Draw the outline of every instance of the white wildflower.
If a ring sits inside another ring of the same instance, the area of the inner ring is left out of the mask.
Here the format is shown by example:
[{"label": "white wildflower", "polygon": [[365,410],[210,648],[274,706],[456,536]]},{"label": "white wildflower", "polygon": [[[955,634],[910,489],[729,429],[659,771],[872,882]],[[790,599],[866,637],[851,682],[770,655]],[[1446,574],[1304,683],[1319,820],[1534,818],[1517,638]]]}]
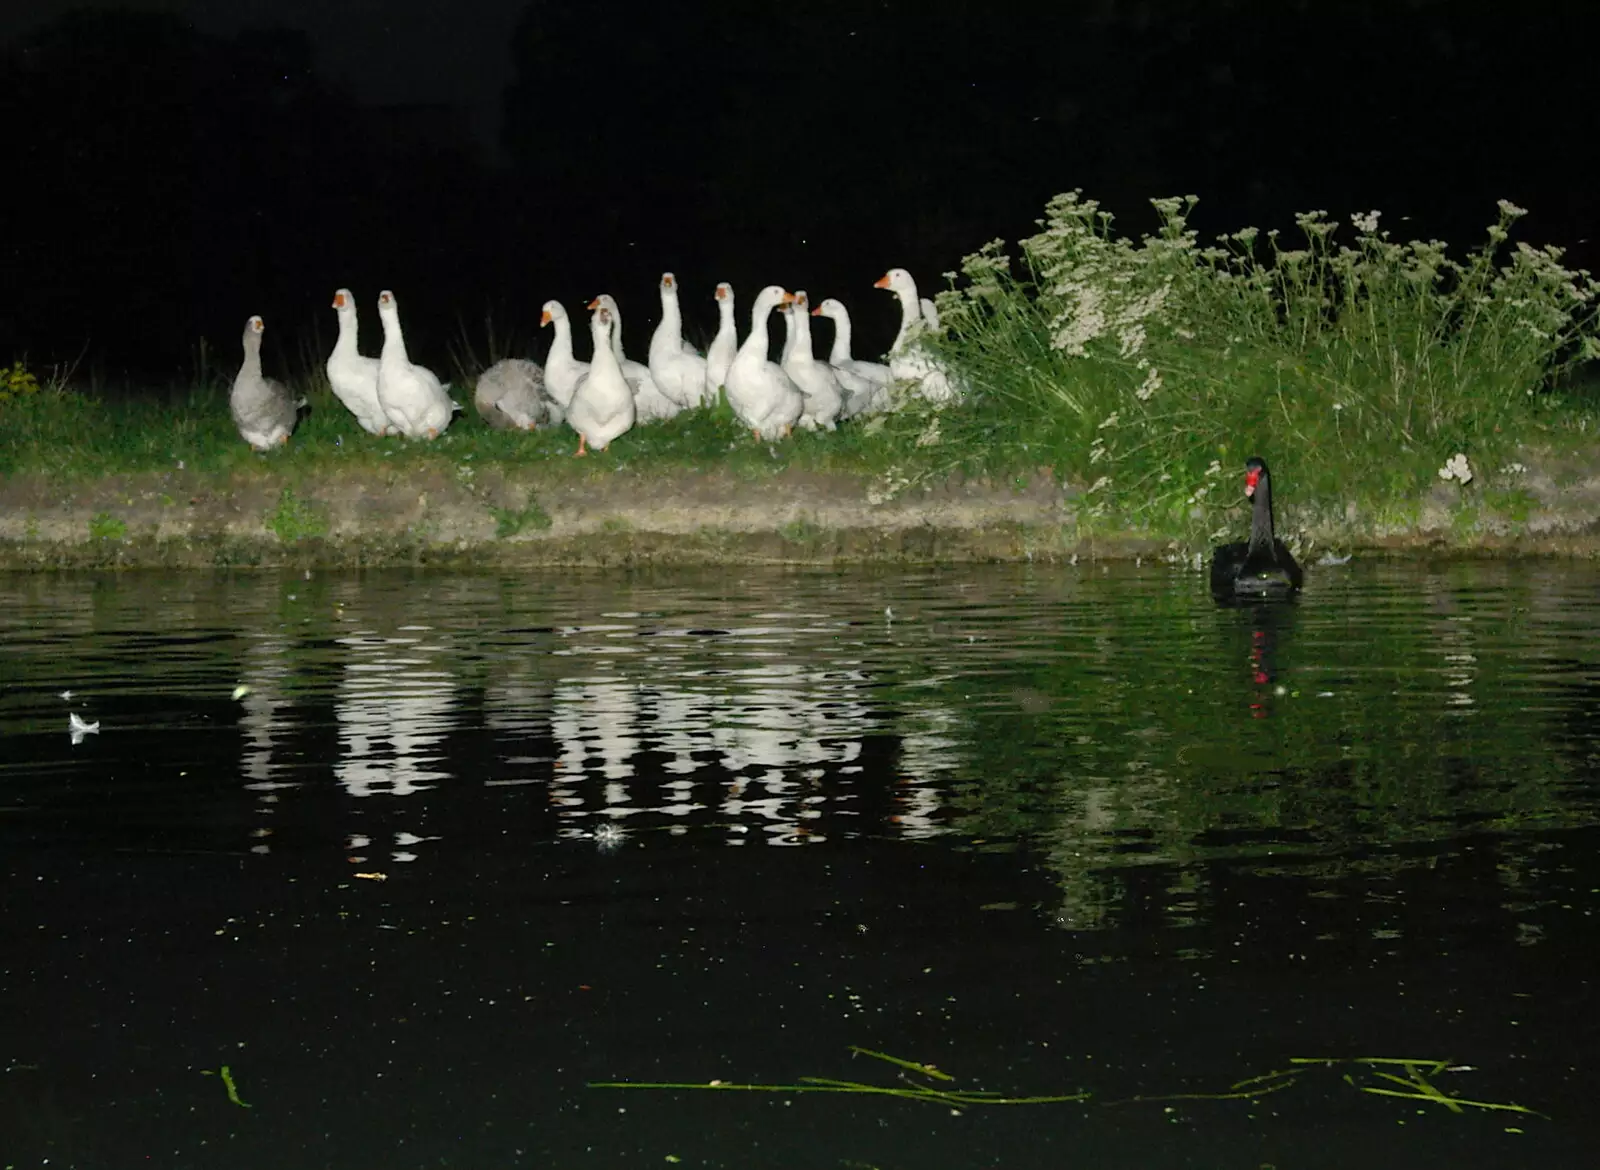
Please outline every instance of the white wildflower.
[{"label": "white wildflower", "polygon": [[1502,474],[1515,475],[1521,475],[1526,473],[1527,469],[1525,465],[1520,462],[1513,462],[1507,464],[1500,469]]},{"label": "white wildflower", "polygon": [[1096,427],[1101,430],[1116,426],[1119,422],[1119,412],[1114,411]]},{"label": "white wildflower", "polygon": [[1148,401],[1162,385],[1162,380],[1159,371],[1156,367],[1150,366],[1142,384],[1135,392],[1136,398],[1141,401]]},{"label": "white wildflower", "polygon": [[1458,453],[1446,461],[1445,465],[1438,471],[1439,478],[1447,482],[1453,479],[1459,481],[1463,486],[1473,479],[1473,473],[1464,454]]},{"label": "white wildflower", "polygon": [[1323,238],[1331,234],[1337,225],[1327,219],[1328,212],[1324,210],[1314,210],[1309,212],[1297,213],[1295,217],[1297,225],[1308,238]]},{"label": "white wildflower", "polygon": [[1220,460],[1215,459],[1211,461],[1205,473],[1206,477],[1211,478],[1221,475],[1222,471]]},{"label": "white wildflower", "polygon": [[1375,209],[1365,214],[1353,214],[1350,219],[1358,232],[1365,235],[1372,235],[1377,233],[1381,212]]},{"label": "white wildflower", "polygon": [[935,445],[940,441],[940,421],[938,416],[934,416],[930,420],[917,439],[915,444],[920,447]]},{"label": "white wildflower", "polygon": [[1086,494],[1093,494],[1111,483],[1111,478],[1108,476],[1101,476],[1088,488]]},{"label": "white wildflower", "polygon": [[1502,215],[1509,220],[1520,218],[1528,214],[1527,210],[1519,207],[1506,200],[1502,199],[1496,203]]}]

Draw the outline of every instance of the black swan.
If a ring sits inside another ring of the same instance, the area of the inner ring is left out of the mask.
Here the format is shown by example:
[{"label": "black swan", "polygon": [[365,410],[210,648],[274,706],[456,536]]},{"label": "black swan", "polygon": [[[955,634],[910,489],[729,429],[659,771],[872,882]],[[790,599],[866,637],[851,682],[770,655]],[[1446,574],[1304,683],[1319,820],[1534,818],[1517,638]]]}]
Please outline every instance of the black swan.
[{"label": "black swan", "polygon": [[1274,536],[1270,475],[1266,462],[1253,456],[1246,463],[1246,495],[1252,498],[1252,520],[1249,540],[1218,546],[1214,551],[1210,575],[1211,592],[1219,602],[1241,599],[1264,599],[1285,596],[1301,589],[1304,574],[1284,543]]}]

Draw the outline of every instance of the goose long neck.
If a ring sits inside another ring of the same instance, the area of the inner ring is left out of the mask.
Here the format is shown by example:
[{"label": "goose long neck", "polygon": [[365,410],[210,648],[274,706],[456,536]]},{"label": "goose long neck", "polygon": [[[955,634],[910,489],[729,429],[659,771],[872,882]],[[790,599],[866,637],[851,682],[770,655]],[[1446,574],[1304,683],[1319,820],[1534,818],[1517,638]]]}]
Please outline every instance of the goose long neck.
[{"label": "goose long neck", "polygon": [[676,290],[672,288],[662,289],[662,323],[670,332],[672,336],[681,339],[682,330],[681,313]]},{"label": "goose long neck", "polygon": [[902,307],[902,320],[893,348],[897,350],[903,346],[919,319],[920,307],[914,290],[896,289],[896,294],[900,299]]},{"label": "goose long neck", "polygon": [[852,326],[847,312],[841,311],[833,316],[835,332],[829,361],[834,364],[847,363],[851,361],[852,335]]},{"label": "goose long neck", "polygon": [[771,312],[772,304],[759,299],[752,307],[750,332],[740,347],[740,352],[765,359],[770,353],[767,329],[767,319]]},{"label": "goose long neck", "polygon": [[335,345],[335,351],[342,355],[351,355],[359,352],[358,322],[353,312],[341,312],[337,314],[338,336]]},{"label": "goose long neck", "polygon": [[386,360],[405,362],[409,361],[406,345],[397,315],[391,312],[387,312],[382,315],[385,338],[381,357]]},{"label": "goose long neck", "polygon": [[799,311],[795,306],[791,306],[783,314],[784,321],[785,337],[780,359],[780,363],[786,363],[795,349],[797,336],[796,318]]},{"label": "goose long neck", "polygon": [[260,379],[262,372],[260,353],[261,345],[261,335],[249,329],[244,336],[244,357],[242,367],[242,372]]},{"label": "goose long neck", "polygon": [[797,304],[793,309],[795,342],[793,347],[795,353],[806,359],[813,359],[813,349],[810,328],[810,318],[809,309]]},{"label": "goose long neck", "polygon": [[[620,360],[614,352],[616,321],[614,316],[609,329],[600,321],[598,314],[592,320],[591,331],[594,353],[592,366],[603,370],[614,369],[620,376]],[[607,332],[612,344],[608,344]]]},{"label": "goose long neck", "polygon": [[1259,548],[1272,550],[1275,535],[1271,498],[1270,475],[1264,473],[1258,480],[1253,498],[1252,518],[1249,544],[1251,551]]},{"label": "goose long neck", "polygon": [[574,359],[570,322],[566,316],[552,314],[552,326],[555,333],[547,360],[570,361]]},{"label": "goose long neck", "polygon": [[608,298],[607,307],[611,312],[610,341],[610,348],[619,365],[625,360],[622,342],[622,329],[620,312],[613,299]]}]

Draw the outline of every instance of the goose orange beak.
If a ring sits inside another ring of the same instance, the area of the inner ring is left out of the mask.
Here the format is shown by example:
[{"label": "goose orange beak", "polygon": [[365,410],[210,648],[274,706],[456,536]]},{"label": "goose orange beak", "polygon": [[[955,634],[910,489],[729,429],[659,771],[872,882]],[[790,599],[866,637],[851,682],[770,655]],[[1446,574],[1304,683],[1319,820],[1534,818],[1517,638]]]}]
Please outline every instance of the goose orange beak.
[{"label": "goose orange beak", "polygon": [[874,288],[887,289],[891,287],[889,275],[887,273],[874,282]]},{"label": "goose orange beak", "polygon": [[823,310],[821,304],[811,310],[811,316],[819,316],[823,315]]},{"label": "goose orange beak", "polygon": [[345,296],[341,293],[336,293],[331,306],[337,309],[345,308]]},{"label": "goose orange beak", "polygon": [[541,327],[551,324],[553,317],[549,310],[542,310],[540,322]]},{"label": "goose orange beak", "polygon": [[601,308],[602,304],[599,298],[597,297],[587,305],[587,310],[594,311]]},{"label": "goose orange beak", "polygon": [[726,299],[727,292],[724,286],[719,284],[716,289],[714,295],[715,299],[720,300]]},{"label": "goose orange beak", "polygon": [[779,303],[786,306],[796,303],[798,299],[793,293],[788,292],[784,292],[782,299]]},{"label": "goose orange beak", "polygon": [[674,277],[670,274],[665,274],[662,278],[661,284],[665,287],[674,287]]}]

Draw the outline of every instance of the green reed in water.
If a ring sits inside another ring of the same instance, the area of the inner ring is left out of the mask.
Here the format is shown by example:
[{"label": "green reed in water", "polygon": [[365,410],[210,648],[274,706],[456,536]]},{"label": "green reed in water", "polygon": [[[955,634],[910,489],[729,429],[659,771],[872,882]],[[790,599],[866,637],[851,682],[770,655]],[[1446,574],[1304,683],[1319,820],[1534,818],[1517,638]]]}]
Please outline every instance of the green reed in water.
[{"label": "green reed in water", "polygon": [[[1537,1111],[1512,1103],[1488,1102],[1450,1096],[1428,1079],[1453,1070],[1449,1061],[1374,1057],[1352,1058],[1289,1058],[1290,1067],[1243,1079],[1219,1091],[1136,1096],[1101,1103],[1107,1106],[1178,1101],[1218,1101],[1252,1099],[1293,1087],[1304,1073],[1315,1067],[1347,1066],[1344,1082],[1364,1093],[1440,1104],[1457,1115],[1470,1108],[1545,1117]],[[802,1077],[793,1084],[762,1084],[723,1082],[590,1082],[590,1088],[803,1093],[842,1093],[893,1097],[960,1108],[979,1105],[1032,1105],[1089,1102],[1094,1095],[1087,1091],[1060,1094],[1014,1095],[979,1090],[955,1090],[914,1083],[889,1086],[825,1077]],[[931,1065],[852,1045],[850,1052],[938,1082],[953,1082],[955,1078]],[[1356,1077],[1366,1071],[1402,1089],[1358,1084]],[[1404,1069],[1404,1076],[1384,1071],[1389,1066]]]}]

